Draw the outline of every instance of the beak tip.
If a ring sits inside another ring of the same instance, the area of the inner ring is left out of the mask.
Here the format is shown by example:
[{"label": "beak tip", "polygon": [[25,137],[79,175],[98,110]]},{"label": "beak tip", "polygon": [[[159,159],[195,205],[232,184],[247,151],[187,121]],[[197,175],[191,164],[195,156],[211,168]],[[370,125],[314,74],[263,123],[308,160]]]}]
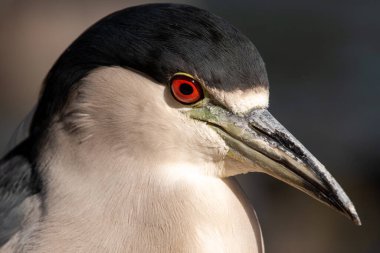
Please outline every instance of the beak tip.
[{"label": "beak tip", "polygon": [[354,223],[358,226],[362,226],[362,224],[360,218],[357,216],[354,221]]},{"label": "beak tip", "polygon": [[352,204],[349,208],[350,214],[349,212],[350,218],[355,224],[356,225],[360,226],[362,225],[359,215],[357,213],[357,211],[356,211],[354,206]]}]

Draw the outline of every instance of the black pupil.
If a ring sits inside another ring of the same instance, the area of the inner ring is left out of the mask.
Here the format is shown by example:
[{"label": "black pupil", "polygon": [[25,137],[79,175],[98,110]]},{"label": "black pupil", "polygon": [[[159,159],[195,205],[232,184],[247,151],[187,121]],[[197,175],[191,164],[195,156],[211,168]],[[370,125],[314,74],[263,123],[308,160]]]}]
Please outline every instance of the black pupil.
[{"label": "black pupil", "polygon": [[180,88],[179,88],[181,93],[185,95],[189,95],[193,93],[193,91],[194,91],[192,86],[186,83],[182,83],[180,86]]}]

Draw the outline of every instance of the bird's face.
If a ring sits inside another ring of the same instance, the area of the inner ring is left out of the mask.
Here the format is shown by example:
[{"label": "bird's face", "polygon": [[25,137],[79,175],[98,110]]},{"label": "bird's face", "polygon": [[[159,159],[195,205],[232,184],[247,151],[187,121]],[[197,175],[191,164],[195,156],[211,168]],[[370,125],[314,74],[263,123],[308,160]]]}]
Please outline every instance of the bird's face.
[{"label": "bird's face", "polygon": [[[160,161],[161,168],[170,170],[168,174],[181,176],[195,173],[201,176],[227,177],[250,172],[263,172],[285,182],[330,205],[356,221],[355,210],[349,199],[334,179],[319,161],[272,116],[267,109],[268,103],[268,89],[252,87],[245,91],[224,91],[211,88],[200,78],[187,73],[180,72],[175,74],[165,83],[158,83],[141,73],[118,67],[96,69],[84,79],[79,90],[80,95],[68,108],[79,113],[77,118],[70,118],[75,121],[67,124],[77,126],[83,134],[84,139],[100,136],[103,144],[108,143],[112,149],[121,151],[138,160]],[[243,94],[241,100],[239,94]]]},{"label": "bird's face", "polygon": [[[264,172],[297,188],[341,212],[359,224],[359,219],[352,203],[339,185],[319,161],[268,112],[269,87],[265,66],[261,57],[251,41],[226,21],[207,12],[190,6],[161,4],[130,8],[112,15],[96,24],[75,41],[57,62],[47,77],[45,90],[36,113],[35,121],[46,116],[60,109],[65,102],[58,100],[48,105],[51,96],[61,97],[70,96],[75,98],[68,108],[67,125],[86,133],[83,138],[94,136],[102,137],[102,143],[108,143],[139,161],[151,160],[158,161],[167,168],[179,169],[182,173],[194,168],[199,175],[226,177],[249,172]],[[38,132],[44,125],[33,124],[32,131]],[[78,91],[77,100],[73,91]]]}]

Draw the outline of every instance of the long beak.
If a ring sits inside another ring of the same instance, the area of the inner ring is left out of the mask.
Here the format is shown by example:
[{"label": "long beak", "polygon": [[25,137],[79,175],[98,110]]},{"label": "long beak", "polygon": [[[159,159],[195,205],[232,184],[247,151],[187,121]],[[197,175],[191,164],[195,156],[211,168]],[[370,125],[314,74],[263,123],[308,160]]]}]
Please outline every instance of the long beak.
[{"label": "long beak", "polygon": [[353,221],[356,225],[361,225],[361,223],[354,206],[342,188],[320,162],[291,134],[265,109],[261,109],[253,110],[249,115],[243,116],[239,116],[228,111],[222,108],[209,103],[200,108],[195,108],[187,112],[189,116],[195,119],[206,122],[224,139],[226,143],[231,149],[229,154],[236,159],[247,160],[259,167],[259,171],[270,175],[304,192],[325,204],[330,206],[343,214]]}]

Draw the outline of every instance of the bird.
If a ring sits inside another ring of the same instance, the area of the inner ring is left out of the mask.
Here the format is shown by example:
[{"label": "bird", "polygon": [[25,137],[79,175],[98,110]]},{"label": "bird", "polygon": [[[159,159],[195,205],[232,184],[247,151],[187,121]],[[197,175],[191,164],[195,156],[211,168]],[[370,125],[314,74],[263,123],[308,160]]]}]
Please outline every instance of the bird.
[{"label": "bird", "polygon": [[360,220],[353,204],[341,187],[326,169],[269,111],[269,83],[264,62],[252,41],[227,21],[203,9],[184,4],[145,4],[131,7],[112,13],[91,26],[64,51],[47,74],[36,106],[15,132],[9,150],[0,161],[0,252],[265,252],[264,240],[256,213],[234,176],[252,172],[265,173],[302,191],[346,216],[359,226]]}]

